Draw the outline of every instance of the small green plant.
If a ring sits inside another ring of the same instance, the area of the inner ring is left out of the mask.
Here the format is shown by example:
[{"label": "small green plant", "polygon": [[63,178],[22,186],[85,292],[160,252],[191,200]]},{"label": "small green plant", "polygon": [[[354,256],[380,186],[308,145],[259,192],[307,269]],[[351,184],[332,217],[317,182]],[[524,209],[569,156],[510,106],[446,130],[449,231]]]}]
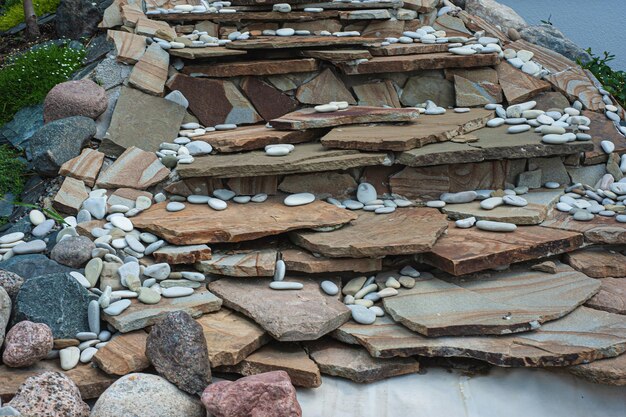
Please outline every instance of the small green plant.
[{"label": "small green plant", "polygon": [[551,21],[552,15],[549,15],[548,19],[546,20],[540,20],[540,21],[542,24],[551,25],[552,27],[553,23]]},{"label": "small green plant", "polygon": [[40,103],[45,97],[51,88],[57,84],[68,80],[75,71],[79,69],[86,53],[85,48],[79,49],[70,48],[65,45],[46,44],[37,48],[32,49],[27,52],[8,57],[5,66],[0,69],[0,90],[2,94],[2,100],[0,100],[0,126],[9,121],[17,111],[23,107]]},{"label": "small green plant", "polygon": [[626,107],[626,71],[614,71],[608,63],[614,60],[615,56],[604,50],[603,56],[596,56],[589,47],[586,51],[592,58],[588,63],[582,63],[579,59],[578,64],[582,67],[591,71],[598,80],[603,86],[622,106]]},{"label": "small green plant", "polygon": [[62,215],[52,208],[48,209],[41,207],[37,205],[17,202],[12,203],[16,206],[20,206],[38,210],[40,210],[49,218],[53,219],[58,223],[62,225],[67,224],[67,223]]},{"label": "small green plant", "polygon": [[[4,31],[8,30],[24,21],[24,16],[23,5],[21,1],[16,2],[12,2],[6,5],[5,12],[0,17],[0,31]],[[61,0],[33,0],[33,5],[36,15],[40,16],[44,14],[54,12],[57,8]]]},{"label": "small green plant", "polygon": [[7,193],[11,193],[16,197],[20,195],[23,190],[26,178],[25,177],[26,163],[22,160],[18,158],[20,156],[19,152],[6,145],[0,146],[0,196],[3,196]]}]

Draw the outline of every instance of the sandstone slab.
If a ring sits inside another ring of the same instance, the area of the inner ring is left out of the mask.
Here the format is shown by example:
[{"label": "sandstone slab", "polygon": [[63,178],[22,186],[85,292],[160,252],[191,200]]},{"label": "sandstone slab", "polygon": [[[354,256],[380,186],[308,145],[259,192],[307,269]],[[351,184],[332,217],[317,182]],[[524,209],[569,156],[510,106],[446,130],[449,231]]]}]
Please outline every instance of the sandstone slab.
[{"label": "sandstone slab", "polygon": [[499,84],[493,83],[486,81],[472,81],[460,76],[455,75],[454,80],[456,99],[456,105],[460,107],[468,107],[483,106],[489,103],[498,103],[502,102],[502,89]]},{"label": "sandstone slab", "polygon": [[320,64],[314,59],[306,58],[304,59],[281,59],[267,60],[241,61],[225,63],[200,64],[190,65],[183,68],[182,73],[190,75],[201,75],[207,77],[217,77],[260,76],[293,73],[300,73],[316,71]]},{"label": "sandstone slab", "polygon": [[507,62],[502,62],[496,66],[499,82],[503,93],[509,104],[518,104],[533,99],[537,94],[551,90],[550,84],[542,80],[527,74],[515,68]]},{"label": "sandstone slab", "polygon": [[382,258],[331,258],[320,256],[315,256],[309,252],[295,248],[291,249],[284,249],[280,251],[283,260],[288,271],[305,273],[310,274],[318,274],[338,272],[351,272],[364,273],[382,270]]},{"label": "sandstone slab", "polygon": [[296,144],[310,141],[319,136],[321,132],[314,130],[290,131],[281,131],[261,125],[254,125],[252,126],[242,126],[234,130],[209,132],[205,135],[197,136],[194,140],[201,140],[207,142],[220,153],[229,153],[261,149],[270,144]]},{"label": "sandstone slab", "polygon": [[88,192],[83,181],[70,177],[66,177],[61,186],[61,187],[55,196],[53,202],[53,207],[61,212],[75,215],[81,208],[82,204],[88,197]]},{"label": "sandstone slab", "polygon": [[105,157],[104,153],[88,148],[87,148],[82,151],[80,155],[64,163],[60,168],[59,175],[64,176],[68,176],[83,181],[88,187],[93,187],[96,179],[101,168]]},{"label": "sandstone slab", "polygon": [[135,64],[144,54],[146,47],[146,37],[122,31],[114,30],[107,30],[107,39],[114,42],[117,53],[116,57],[118,61],[128,64]]},{"label": "sandstone slab", "polygon": [[430,44],[416,43],[408,44],[397,43],[384,46],[373,46],[368,48],[372,56],[387,56],[410,55],[428,54],[437,53],[444,53],[448,51],[448,45],[444,44]]},{"label": "sandstone slab", "polygon": [[599,248],[588,248],[565,254],[564,261],[577,270],[593,278],[603,278],[612,277],[617,278],[622,277],[626,277],[626,256],[618,252],[607,249]]},{"label": "sandstone slab", "polygon": [[146,343],[148,335],[143,329],[115,336],[103,347],[98,350],[92,360],[100,369],[108,374],[120,376],[142,371],[150,366],[150,362],[145,354]]},{"label": "sandstone slab", "polygon": [[255,77],[246,77],[241,83],[241,88],[262,118],[267,121],[281,116],[296,110],[298,106],[298,102],[294,99],[271,85]]},{"label": "sandstone slab", "polygon": [[567,213],[554,211],[541,225],[543,227],[565,231],[577,232],[582,234],[586,243],[616,245],[626,244],[626,225],[616,222],[614,218],[599,216],[596,215],[592,220],[585,222],[575,221],[572,216]]},{"label": "sandstone slab", "polygon": [[278,37],[276,36],[259,36],[249,40],[233,42],[225,46],[229,49],[247,50],[266,49],[281,49],[304,48],[311,48],[333,46],[346,46],[365,45],[375,42],[376,38],[352,37],[307,36]]},{"label": "sandstone slab", "polygon": [[626,153],[626,137],[620,134],[615,127],[614,123],[606,118],[605,114],[584,110],[581,115],[588,117],[591,121],[589,133],[592,137],[593,149],[584,153],[584,165],[591,165],[604,163],[608,160],[608,156],[601,146],[601,142],[605,140],[611,141],[615,146],[614,152],[619,155]]},{"label": "sandstone slab", "polygon": [[224,48],[226,47],[203,47],[201,48],[194,48],[172,49],[169,50],[170,55],[191,60],[195,59],[210,58],[234,56],[247,55],[246,51]]},{"label": "sandstone slab", "polygon": [[275,271],[275,266],[278,254],[277,250],[273,249],[260,249],[262,250],[244,251],[220,252],[214,253],[211,259],[201,261],[196,264],[196,268],[206,274],[213,274],[240,277],[248,277],[273,276]]},{"label": "sandstone slab", "polygon": [[[404,255],[421,253],[430,251],[437,240],[447,228],[447,222],[444,215],[433,209],[421,208],[402,208],[388,215],[381,216],[370,212],[362,212],[357,219],[339,229],[328,232],[298,231],[291,234],[293,242],[309,251],[322,254],[329,257],[372,258],[382,257],[390,255]],[[419,231],[419,233],[406,233],[407,230]]]},{"label": "sandstone slab", "polygon": [[601,284],[600,291],[584,305],[588,307],[613,313],[626,315],[626,279],[610,278],[601,278],[599,280]]},{"label": "sandstone slab", "polygon": [[170,170],[162,164],[154,153],[145,151],[134,146],[127,149],[114,163],[101,173],[97,180],[97,185],[101,188],[121,188],[125,187],[142,190],[150,187],[160,182],[169,176]]},{"label": "sandstone slab", "polygon": [[301,103],[306,104],[325,104],[334,101],[345,101],[352,105],[357,104],[353,96],[343,83],[331,69],[327,68],[316,77],[310,81],[300,86],[296,92],[295,98]]},{"label": "sandstone slab", "polygon": [[339,199],[346,199],[353,195],[356,191],[358,185],[354,178],[348,173],[332,172],[320,172],[322,173],[302,174],[294,174],[285,176],[277,188],[286,193],[299,193],[308,192],[313,194],[319,199],[324,199],[329,197],[333,197]]},{"label": "sandstone slab", "polygon": [[358,101],[357,104],[361,106],[388,107],[402,108],[397,91],[393,82],[389,80],[384,80],[386,81],[374,82],[365,84],[355,85],[353,89]]},{"label": "sandstone slab", "polygon": [[274,128],[282,130],[298,130],[318,128],[333,127],[345,125],[365,123],[380,123],[403,122],[415,121],[420,113],[413,109],[393,109],[381,107],[355,106],[341,111],[337,111],[329,113],[320,113],[311,108],[307,108],[290,113],[283,116],[270,122]]},{"label": "sandstone slab", "polygon": [[309,278],[294,278],[288,277],[288,281],[301,282],[304,286],[302,290],[294,291],[277,291],[269,288],[270,281],[265,279],[243,280],[232,278],[223,278],[209,284],[210,290],[222,298],[226,307],[238,311],[254,320],[273,337],[280,341],[294,341],[315,340],[337,328],[348,320],[350,316],[350,310],[340,302],[336,296],[327,296],[321,290],[317,281]]},{"label": "sandstone slab", "polygon": [[162,96],[164,91],[164,87],[168,76],[169,54],[155,42],[148,47],[146,51],[133,68],[128,81],[128,84],[146,93],[158,96]]},{"label": "sandstone slab", "polygon": [[626,355],[623,354],[617,357],[595,361],[588,364],[582,364],[574,366],[568,368],[568,371],[577,376],[597,384],[621,386],[626,386]]},{"label": "sandstone slab", "polygon": [[152,255],[156,263],[181,264],[193,264],[211,259],[211,249],[206,245],[199,245],[175,246],[165,246],[155,251]]}]

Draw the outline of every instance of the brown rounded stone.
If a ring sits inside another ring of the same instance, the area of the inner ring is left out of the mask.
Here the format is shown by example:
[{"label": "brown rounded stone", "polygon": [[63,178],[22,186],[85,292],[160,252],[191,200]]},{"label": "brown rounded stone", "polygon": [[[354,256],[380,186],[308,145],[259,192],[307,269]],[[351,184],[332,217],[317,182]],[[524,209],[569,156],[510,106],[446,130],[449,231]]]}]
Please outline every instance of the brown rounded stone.
[{"label": "brown rounded stone", "polygon": [[45,324],[26,321],[22,321],[13,326],[6,336],[5,343],[5,350],[2,357],[4,364],[10,367],[24,367],[29,366],[46,357],[49,352],[53,347],[53,336],[50,327]]},{"label": "brown rounded stone", "polygon": [[47,95],[44,102],[44,121],[47,123],[59,119],[75,116],[83,116],[95,119],[106,110],[108,104],[108,100],[104,89],[92,81],[84,78],[83,80],[63,82],[55,86]]},{"label": "brown rounded stone", "polygon": [[62,240],[55,245],[50,254],[50,258],[59,263],[74,268],[79,268],[85,265],[91,258],[91,253],[94,248],[95,250],[95,245],[88,237],[82,236],[76,237],[69,237]]},{"label": "brown rounded stone", "polygon": [[53,344],[53,348],[58,350],[69,347],[74,346],[79,346],[80,342],[79,340],[75,339],[54,339]]}]

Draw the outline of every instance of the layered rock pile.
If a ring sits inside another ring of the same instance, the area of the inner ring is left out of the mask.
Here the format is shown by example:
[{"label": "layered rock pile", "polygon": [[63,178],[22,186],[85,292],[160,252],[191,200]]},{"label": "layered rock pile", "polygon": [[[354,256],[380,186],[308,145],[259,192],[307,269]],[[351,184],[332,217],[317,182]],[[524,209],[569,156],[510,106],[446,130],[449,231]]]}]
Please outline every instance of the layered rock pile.
[{"label": "layered rock pile", "polygon": [[[34,166],[42,175],[63,177],[48,203],[65,218],[62,222],[48,210],[35,210],[0,237],[0,337],[8,325],[0,377],[0,396],[25,415],[32,406],[33,378],[70,379],[64,397],[50,387],[45,394],[76,409],[73,415],[88,415],[82,399],[98,398],[91,416],[147,415],[292,416],[301,414],[293,386],[318,387],[323,373],[365,383],[419,371],[423,357],[470,358],[503,367],[561,367],[600,383],[624,384],[626,369],[620,356],[626,349],[626,286],[621,283],[626,214],[624,111],[589,73],[562,55],[506,34],[493,24],[439,0],[296,2],[233,0],[229,2],[136,2],[115,0],[100,24],[117,47],[84,80],[57,85],[45,102],[45,124],[30,141]],[[246,376],[234,382],[210,383],[215,373]]]}]

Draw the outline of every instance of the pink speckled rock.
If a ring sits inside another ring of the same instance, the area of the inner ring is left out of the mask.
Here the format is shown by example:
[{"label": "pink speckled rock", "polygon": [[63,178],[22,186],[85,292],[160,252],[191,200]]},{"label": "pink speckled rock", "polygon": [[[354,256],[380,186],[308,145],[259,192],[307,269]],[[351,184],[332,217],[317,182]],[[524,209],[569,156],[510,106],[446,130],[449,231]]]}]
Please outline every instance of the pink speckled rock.
[{"label": "pink speckled rock", "polygon": [[10,367],[24,367],[29,366],[46,357],[53,347],[53,336],[50,327],[45,324],[26,321],[22,321],[13,326],[6,335],[5,344],[5,350],[2,357],[4,364]]},{"label": "pink speckled rock", "polygon": [[39,375],[28,378],[18,389],[15,396],[10,402],[6,404],[21,412],[21,417],[55,417],[59,416],[84,417],[88,417],[90,412],[89,407],[82,399],[80,392],[77,386],[70,378],[59,372],[46,372]]},{"label": "pink speckled rock", "polygon": [[55,120],[73,116],[84,116],[93,119],[95,119],[107,109],[108,101],[105,90],[97,84],[92,81],[87,79],[82,80],[62,82],[51,89],[46,97],[44,103],[44,122],[47,123]]},{"label": "pink speckled rock", "polygon": [[234,382],[222,381],[209,385],[204,391],[201,398],[202,402],[213,417],[302,417],[302,411],[296,397],[296,391],[292,384],[288,375],[285,371],[274,371],[242,378]]}]

